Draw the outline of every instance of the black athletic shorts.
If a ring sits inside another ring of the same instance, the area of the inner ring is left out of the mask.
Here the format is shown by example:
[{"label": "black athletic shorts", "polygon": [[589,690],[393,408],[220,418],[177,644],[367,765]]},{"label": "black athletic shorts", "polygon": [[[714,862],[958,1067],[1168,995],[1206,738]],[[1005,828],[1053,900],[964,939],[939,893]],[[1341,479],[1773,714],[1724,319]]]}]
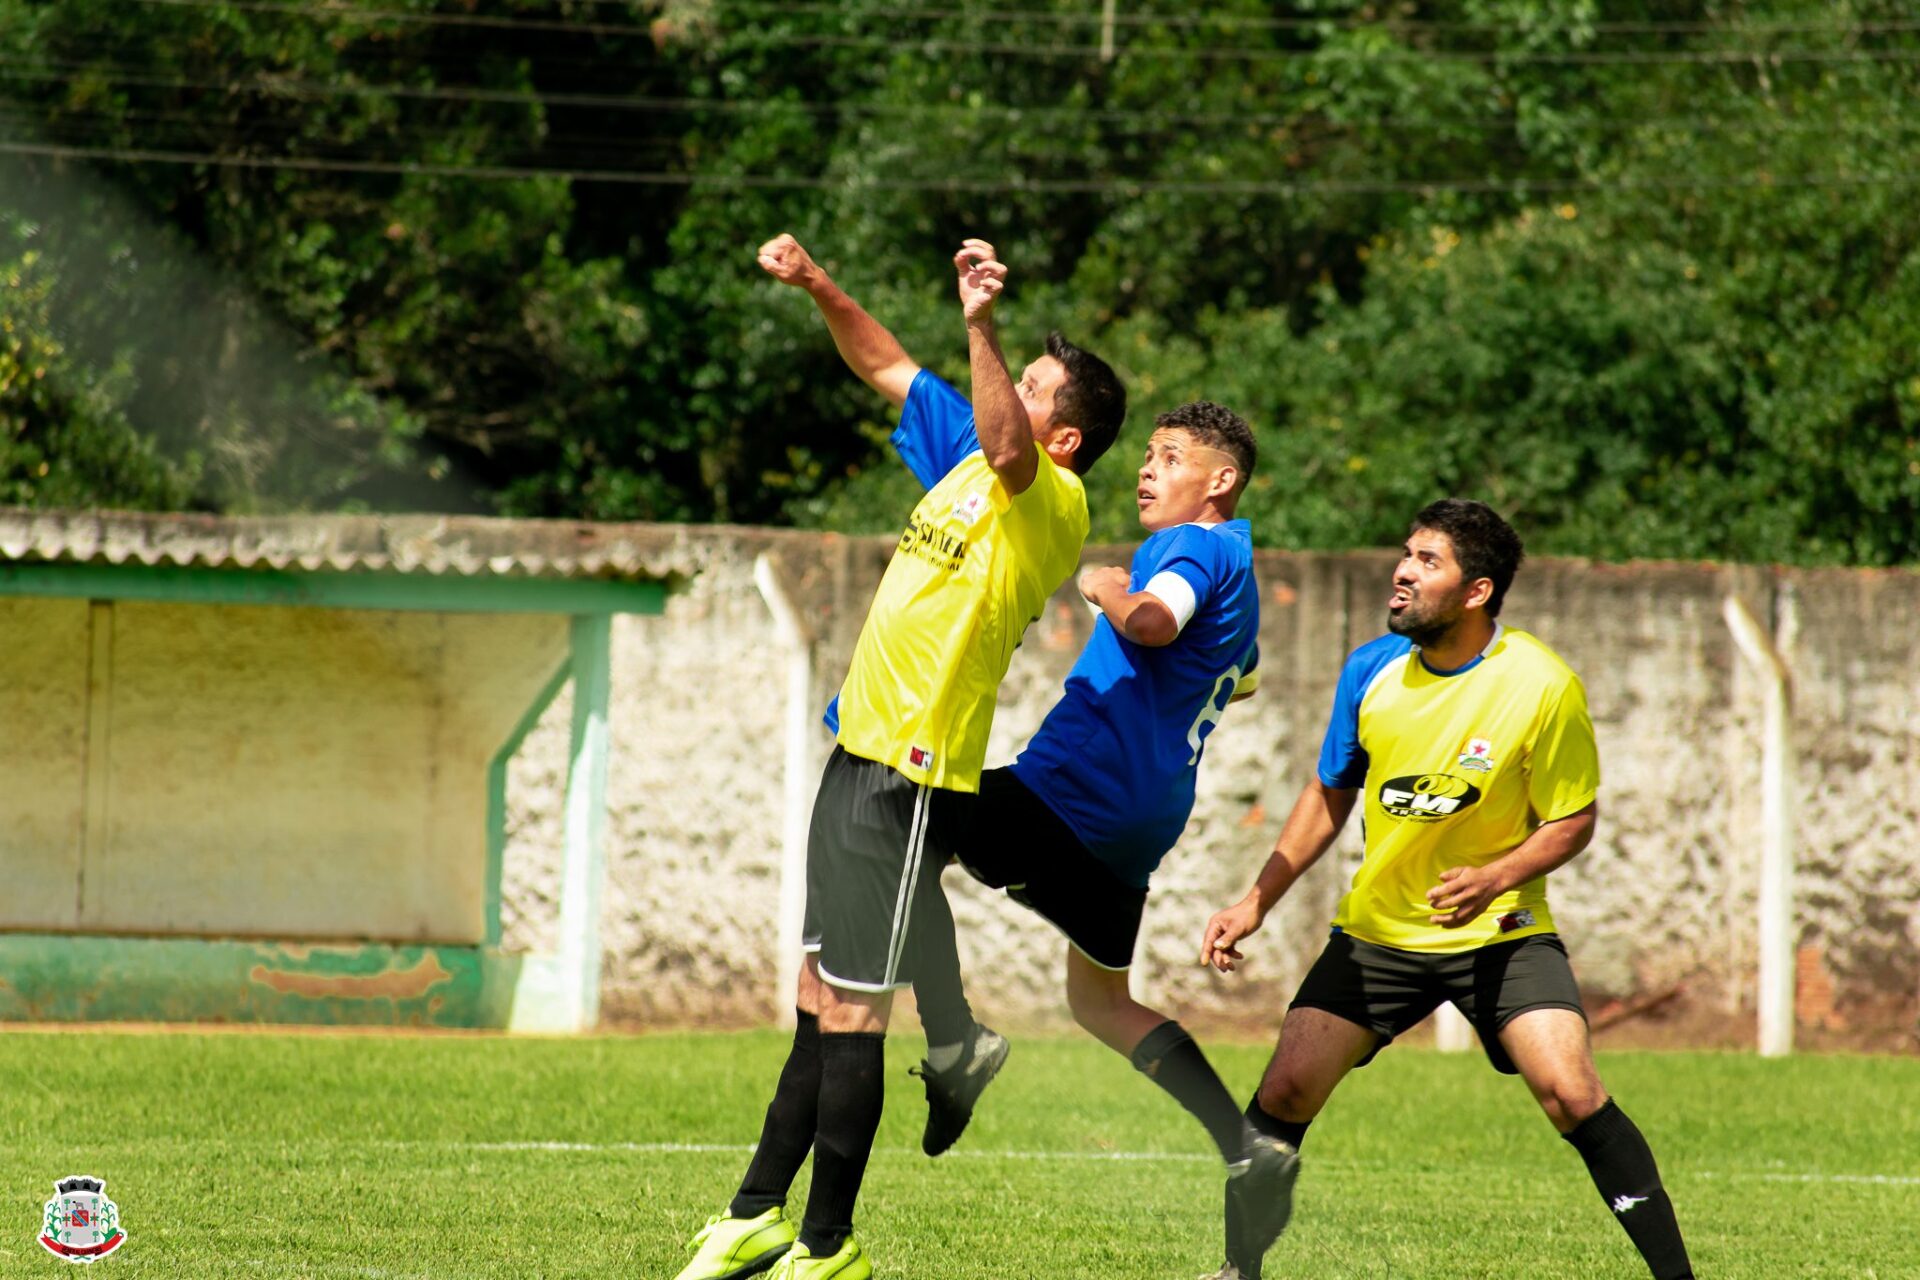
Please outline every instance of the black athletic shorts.
[{"label": "black athletic shorts", "polygon": [[1491,1065],[1504,1074],[1517,1074],[1517,1069],[1498,1041],[1498,1032],[1521,1013],[1544,1008],[1564,1008],[1586,1016],[1563,943],[1555,934],[1540,934],[1453,954],[1420,953],[1379,946],[1336,931],[1302,983],[1291,1007],[1318,1008],[1373,1031],[1381,1038],[1362,1066],[1397,1036],[1421,1021],[1443,1002],[1452,1002],[1475,1028]]},{"label": "black athletic shorts", "polygon": [[1099,967],[1118,972],[1129,969],[1148,891],[1126,884],[1086,848],[1065,821],[1011,772],[1005,768],[985,771],[971,827],[955,851],[964,869],[984,884],[1005,890],[1008,896],[1055,925],[1076,949]]},{"label": "black athletic shorts", "polygon": [[910,985],[913,978],[912,924],[924,916],[926,896],[941,894],[939,878],[970,815],[976,796],[915,783],[886,765],[855,756],[836,746],[825,768],[815,802],[809,834],[804,950],[817,954],[821,977],[836,987],[869,992],[891,991]]}]

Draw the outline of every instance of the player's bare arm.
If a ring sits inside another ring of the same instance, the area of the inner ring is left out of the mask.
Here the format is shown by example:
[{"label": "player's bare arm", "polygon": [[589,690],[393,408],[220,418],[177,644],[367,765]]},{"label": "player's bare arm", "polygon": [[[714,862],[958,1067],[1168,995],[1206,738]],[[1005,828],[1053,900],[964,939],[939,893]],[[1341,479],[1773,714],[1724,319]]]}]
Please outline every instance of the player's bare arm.
[{"label": "player's bare arm", "polygon": [[993,312],[1007,278],[1007,267],[998,261],[993,245],[978,239],[967,239],[954,257],[959,294],[968,331],[976,430],[985,458],[1009,493],[1019,495],[1033,484],[1040,457],[1029,415],[1016,390],[999,343]]},{"label": "player's bare arm", "polygon": [[1179,623],[1172,609],[1151,591],[1129,592],[1130,576],[1126,569],[1118,566],[1104,566],[1083,571],[1078,581],[1078,588],[1085,599],[1103,613],[1114,628],[1132,642],[1147,647],[1162,647],[1172,642],[1179,634]]},{"label": "player's bare arm", "polygon": [[1259,929],[1270,911],[1300,877],[1330,848],[1357,801],[1358,788],[1330,788],[1315,777],[1300,794],[1266,863],[1253,886],[1239,902],[1213,915],[1207,924],[1200,953],[1200,964],[1210,964],[1222,972],[1231,972],[1242,957],[1236,944]]},{"label": "player's bare arm", "polygon": [[1476,919],[1496,897],[1568,863],[1590,844],[1597,822],[1597,801],[1569,816],[1543,825],[1518,846],[1500,858],[1482,866],[1457,866],[1441,871],[1440,882],[1425,894],[1436,914],[1429,918],[1434,925],[1456,929]]},{"label": "player's bare arm", "polygon": [[776,280],[809,293],[821,313],[842,359],[856,375],[898,407],[903,405],[920,366],[914,362],[890,331],[873,319],[861,306],[839,288],[792,235],[782,233],[759,247],[758,263]]}]

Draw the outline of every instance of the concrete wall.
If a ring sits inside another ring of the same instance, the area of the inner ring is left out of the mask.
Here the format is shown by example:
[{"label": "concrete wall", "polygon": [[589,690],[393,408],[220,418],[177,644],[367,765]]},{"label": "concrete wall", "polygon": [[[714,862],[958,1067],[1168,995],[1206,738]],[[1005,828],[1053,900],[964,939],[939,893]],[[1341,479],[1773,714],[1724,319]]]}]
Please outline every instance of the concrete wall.
[{"label": "concrete wall", "polygon": [[[1552,643],[1586,679],[1604,761],[1603,819],[1596,845],[1554,880],[1553,902],[1597,1010],[1614,997],[1671,996],[1701,1017],[1748,1026],[1755,954],[1761,691],[1739,660],[1720,612],[1724,595],[1738,590],[1762,620],[1779,619],[1796,680],[1794,734],[1800,747],[1802,1015],[1809,1028],[1911,1031],[1920,976],[1920,673],[1915,661],[1920,572],[1759,571],[1696,565],[1608,566],[1538,559],[1521,572],[1504,618]],[[616,625],[603,1009],[610,1019],[643,1025],[744,1024],[766,1019],[791,997],[775,983],[784,686],[771,621],[751,579],[755,554],[771,553],[816,632],[814,700],[822,706],[838,684],[890,542],[721,528],[675,534],[697,578],[661,618],[622,618]],[[1380,631],[1390,556],[1262,554],[1264,690],[1229,712],[1210,742],[1188,835],[1156,877],[1135,968],[1136,992],[1194,1021],[1257,1031],[1275,1025],[1359,856],[1352,830],[1269,919],[1242,974],[1223,978],[1193,963],[1205,917],[1244,891],[1311,768],[1343,655]],[[954,873],[948,877],[977,1009],[1009,1023],[1062,1023],[1062,943],[1048,927]],[[564,695],[529,739],[512,772],[506,946],[537,949],[551,939],[568,713]],[[1070,588],[1027,636],[1003,689],[989,763],[1008,761],[1048,708],[1092,621]],[[1088,563],[1126,563],[1125,547],[1090,549]]]},{"label": "concrete wall", "polygon": [[5,766],[0,771],[0,881],[0,930],[475,943],[487,932],[487,764],[567,655],[568,619],[538,615],[468,615],[8,598],[0,601],[0,644],[15,678],[0,690]]}]

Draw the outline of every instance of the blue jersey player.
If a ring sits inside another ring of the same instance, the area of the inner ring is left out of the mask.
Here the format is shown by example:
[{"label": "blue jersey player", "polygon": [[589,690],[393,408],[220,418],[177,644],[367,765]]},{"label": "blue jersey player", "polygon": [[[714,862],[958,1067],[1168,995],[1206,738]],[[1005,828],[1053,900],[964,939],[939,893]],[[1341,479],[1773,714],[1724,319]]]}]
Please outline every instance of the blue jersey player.
[{"label": "blue jersey player", "polygon": [[[1251,693],[1257,680],[1259,603],[1248,522],[1232,517],[1257,458],[1253,432],[1239,416],[1216,404],[1197,401],[1158,416],[1140,471],[1136,502],[1148,536],[1128,569],[1102,566],[1082,573],[1079,590],[1101,615],[1056,704],[1012,767],[984,772],[974,831],[956,843],[965,870],[1053,923],[1068,939],[1064,985],[1075,1021],[1172,1095],[1207,1128],[1227,1165],[1230,1219],[1273,1234],[1285,1225],[1297,1163],[1292,1147],[1255,1132],[1199,1048],[1178,1022],[1132,998],[1127,978],[1151,875],[1185,830],[1207,737],[1230,702]],[[961,989],[955,954],[951,924],[924,928],[915,990],[931,1050],[922,1068],[930,1104],[924,1150],[936,1156],[958,1138],[980,1093],[1006,1057],[1006,1041],[975,1022]],[[1229,1237],[1228,1262],[1254,1261]]]}]

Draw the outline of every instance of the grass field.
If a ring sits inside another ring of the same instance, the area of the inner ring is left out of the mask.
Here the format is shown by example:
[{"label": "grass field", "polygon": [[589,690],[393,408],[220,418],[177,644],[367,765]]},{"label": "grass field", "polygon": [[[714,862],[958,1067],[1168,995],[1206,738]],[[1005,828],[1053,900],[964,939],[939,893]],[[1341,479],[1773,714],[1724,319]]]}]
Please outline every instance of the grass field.
[{"label": "grass field", "polygon": [[[671,1277],[682,1262],[682,1241],[731,1195],[785,1047],[779,1034],[677,1034],[575,1041],[355,1035],[52,1033],[0,1033],[6,1228],[0,1231],[0,1276],[70,1274],[34,1241],[55,1178],[80,1172],[104,1176],[130,1238],[95,1274],[285,1277]],[[922,1094],[905,1073],[919,1042],[899,1037],[890,1048],[888,1105],[858,1224],[880,1276],[916,1280],[1165,1278],[1187,1280],[1218,1264],[1220,1173],[1198,1127],[1115,1056],[1084,1039],[1022,1040],[959,1149],[933,1163],[917,1153]],[[1494,1076],[1479,1058],[1398,1048],[1350,1079],[1308,1139],[1295,1227],[1269,1257],[1269,1277],[1435,1280],[1448,1277],[1627,1278],[1645,1274],[1570,1150],[1554,1136],[1517,1081]],[[1920,1060],[1835,1056],[1768,1062],[1735,1054],[1603,1054],[1602,1075],[1656,1145],[1702,1278],[1920,1277]],[[1266,1051],[1253,1043],[1211,1049],[1236,1094],[1250,1088]]]}]

